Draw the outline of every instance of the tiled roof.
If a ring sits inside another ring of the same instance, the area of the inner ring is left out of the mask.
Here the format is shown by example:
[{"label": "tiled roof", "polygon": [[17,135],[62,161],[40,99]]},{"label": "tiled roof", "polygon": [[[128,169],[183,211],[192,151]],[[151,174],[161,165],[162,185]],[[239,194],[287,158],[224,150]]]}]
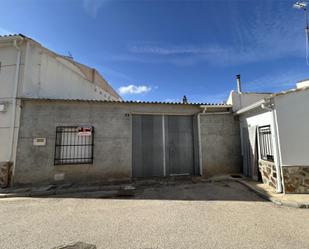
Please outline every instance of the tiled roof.
[{"label": "tiled roof", "polygon": [[27,37],[25,35],[21,34],[10,34],[6,35],[0,35],[0,37],[11,37],[18,36]]},{"label": "tiled roof", "polygon": [[132,100],[126,101],[106,100],[85,99],[64,99],[56,98],[58,99],[48,98],[20,98],[23,100],[28,100],[55,101],[62,101],[71,102],[75,101],[84,102],[90,102],[109,103],[129,104],[156,104],[171,105],[175,105],[202,106],[209,107],[207,106],[219,107],[223,107],[228,108],[233,106],[223,103],[190,103],[174,102],[154,101],[130,101]]},{"label": "tiled roof", "polygon": [[22,34],[9,34],[5,35],[0,35],[0,38],[12,38],[16,37],[23,38],[31,39],[32,41],[32,39]]}]

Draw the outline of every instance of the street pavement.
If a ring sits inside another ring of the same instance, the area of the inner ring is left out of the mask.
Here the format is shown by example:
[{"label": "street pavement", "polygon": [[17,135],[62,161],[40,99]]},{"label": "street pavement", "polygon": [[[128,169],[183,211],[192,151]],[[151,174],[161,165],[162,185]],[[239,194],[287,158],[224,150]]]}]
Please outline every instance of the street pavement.
[{"label": "street pavement", "polygon": [[236,182],[218,182],[216,183],[176,183],[138,189],[134,197],[125,197],[116,199],[96,198],[68,198],[51,197],[47,198],[9,198],[0,200],[0,248],[24,249],[29,248],[33,249],[40,248],[49,249],[59,246],[80,241],[96,245],[98,249],[154,249],[173,248],[177,249],[234,248],[290,248],[309,248],[309,210],[277,206],[262,199],[242,185]]}]

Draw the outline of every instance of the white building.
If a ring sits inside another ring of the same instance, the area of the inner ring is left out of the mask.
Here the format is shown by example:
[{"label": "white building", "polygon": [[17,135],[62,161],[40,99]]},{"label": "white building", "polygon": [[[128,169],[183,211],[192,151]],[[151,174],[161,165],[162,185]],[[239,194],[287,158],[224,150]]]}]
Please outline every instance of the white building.
[{"label": "white building", "polygon": [[19,99],[24,98],[74,99],[89,100],[108,100],[121,101],[122,99],[95,69],[90,68],[75,61],[71,58],[54,53],[37,42],[21,34],[0,37],[0,162],[14,162],[16,142],[19,125],[20,108],[21,108]]},{"label": "white building", "polygon": [[[309,81],[303,81],[296,84],[298,88],[275,94],[257,94],[237,92],[232,92],[229,98],[228,102],[233,105],[235,115],[239,116],[241,133],[243,164],[243,172],[244,174],[257,180],[261,180],[265,183],[275,188],[277,192],[294,193],[309,193],[309,155],[308,151],[309,143],[309,133],[308,129],[309,123]],[[242,105],[238,103],[242,101]]]}]

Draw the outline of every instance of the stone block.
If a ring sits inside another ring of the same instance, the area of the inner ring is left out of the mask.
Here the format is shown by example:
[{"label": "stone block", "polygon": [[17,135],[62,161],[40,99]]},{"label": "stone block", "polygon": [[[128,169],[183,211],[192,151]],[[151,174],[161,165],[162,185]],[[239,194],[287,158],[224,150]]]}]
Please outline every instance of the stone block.
[{"label": "stone block", "polygon": [[0,162],[0,187],[4,187],[2,188],[8,187],[10,186],[11,172],[12,163],[10,162]]},{"label": "stone block", "polygon": [[309,175],[309,166],[306,166],[302,168],[302,171]]},{"label": "stone block", "polygon": [[272,174],[271,173],[271,169],[272,168],[268,167],[266,169],[268,175]]},{"label": "stone block", "polygon": [[286,184],[285,187],[286,194],[287,193],[295,193],[296,187],[290,184]]},{"label": "stone block", "polygon": [[267,184],[270,186],[274,188],[276,188],[276,185],[272,182],[271,181]]},{"label": "stone block", "polygon": [[297,174],[299,171],[299,167],[288,167],[288,170],[289,174]]},{"label": "stone block", "polygon": [[303,177],[304,177],[308,174],[307,173],[301,170],[301,172],[300,170],[298,174]]},{"label": "stone block", "polygon": [[304,184],[305,186],[309,186],[309,179],[304,179]]},{"label": "stone block", "polygon": [[273,184],[276,184],[276,179],[272,177],[270,179]]}]

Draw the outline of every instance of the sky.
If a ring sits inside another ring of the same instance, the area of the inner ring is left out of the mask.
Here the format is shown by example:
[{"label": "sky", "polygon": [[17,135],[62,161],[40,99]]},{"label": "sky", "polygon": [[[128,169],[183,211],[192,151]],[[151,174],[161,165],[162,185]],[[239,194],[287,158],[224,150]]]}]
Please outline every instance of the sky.
[{"label": "sky", "polygon": [[306,62],[306,46],[303,11],[292,8],[294,1],[246,0],[205,0],[201,1],[151,0],[1,0],[0,19],[0,35],[12,33],[21,33],[39,42],[44,46],[58,53],[65,55],[72,54],[76,61],[97,69],[113,88],[117,90],[125,100],[154,101],[180,101],[185,94],[190,102],[209,103],[219,103],[226,100],[231,90],[236,89],[235,74],[241,74],[243,91],[268,92],[276,92],[295,87],[296,82],[309,77],[309,67]]}]

